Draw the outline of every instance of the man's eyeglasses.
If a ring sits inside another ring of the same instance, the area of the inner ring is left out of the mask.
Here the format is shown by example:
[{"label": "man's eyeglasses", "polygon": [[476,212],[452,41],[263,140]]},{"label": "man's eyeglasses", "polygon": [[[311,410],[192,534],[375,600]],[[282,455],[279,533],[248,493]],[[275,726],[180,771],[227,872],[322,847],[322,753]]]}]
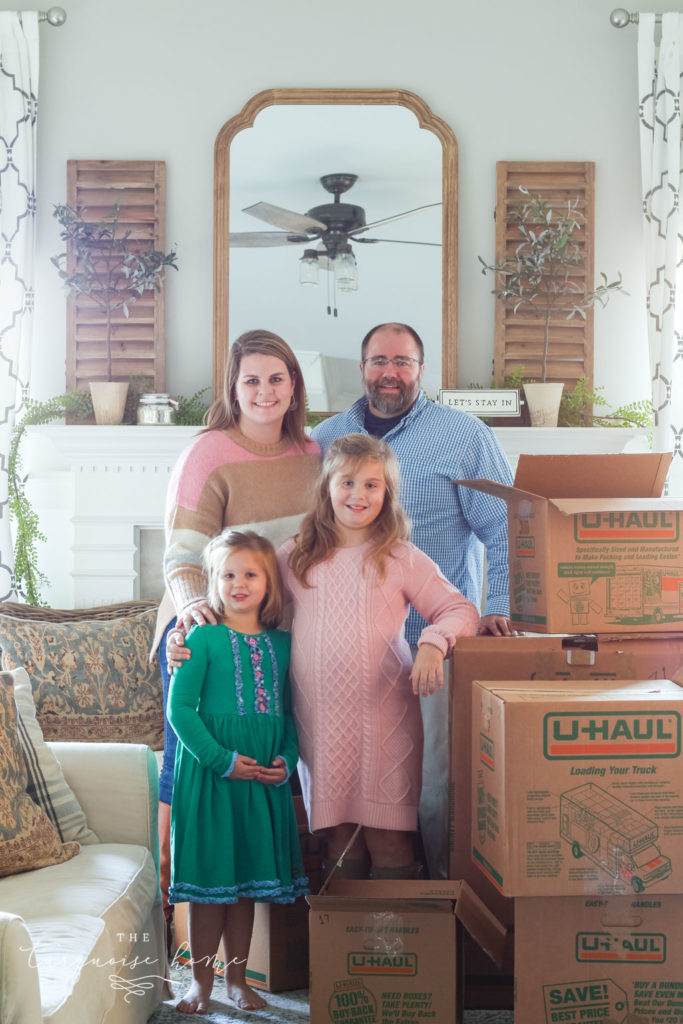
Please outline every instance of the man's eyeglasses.
[{"label": "man's eyeglasses", "polygon": [[412,364],[422,365],[422,361],[413,357],[400,356],[392,358],[388,358],[384,356],[374,356],[363,360],[363,365],[367,364],[373,369],[381,369],[386,368],[390,363],[398,369],[410,369]]}]

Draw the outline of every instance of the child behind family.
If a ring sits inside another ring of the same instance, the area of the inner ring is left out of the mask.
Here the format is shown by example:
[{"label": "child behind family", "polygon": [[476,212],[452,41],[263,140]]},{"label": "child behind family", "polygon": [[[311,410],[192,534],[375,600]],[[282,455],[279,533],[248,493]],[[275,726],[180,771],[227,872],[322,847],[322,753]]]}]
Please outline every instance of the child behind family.
[{"label": "child behind family", "polygon": [[[346,877],[366,877],[369,865],[373,878],[410,878],[418,875],[414,844],[420,788],[423,738],[418,694],[429,695],[444,684],[443,657],[451,651],[458,636],[474,636],[480,619],[475,606],[447,581],[436,564],[407,540],[410,525],[398,500],[398,461],[388,444],[367,435],[352,434],[333,442],[326,453],[312,511],[303,521],[299,534],[278,550],[278,560],[293,607],[291,668],[293,701],[300,746],[299,773],[311,831],[326,831],[330,868],[346,848],[358,825],[363,828],[338,870]],[[414,662],[403,631],[410,604],[428,623],[420,637]]]},{"label": "child behind family", "polygon": [[178,737],[171,815],[171,903],[189,901],[189,930],[193,983],[176,1007],[183,1013],[205,1014],[213,983],[215,956],[222,936],[226,962],[226,985],[229,999],[241,1010],[263,1009],[267,1002],[246,983],[246,965],[253,926],[254,900],[289,904],[307,891],[289,779],[298,759],[297,736],[291,709],[288,669],[291,636],[278,629],[283,605],[282,582],[271,542],[251,531],[225,531],[208,544],[203,555],[208,582],[208,601],[219,622],[192,628],[185,641],[193,656],[174,673],[169,696],[169,719]]}]

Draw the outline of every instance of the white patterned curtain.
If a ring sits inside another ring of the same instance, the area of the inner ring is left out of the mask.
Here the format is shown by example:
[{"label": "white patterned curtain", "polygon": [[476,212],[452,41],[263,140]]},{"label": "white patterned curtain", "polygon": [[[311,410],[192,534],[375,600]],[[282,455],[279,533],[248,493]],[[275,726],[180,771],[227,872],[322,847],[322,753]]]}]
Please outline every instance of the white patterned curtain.
[{"label": "white patterned curtain", "polygon": [[654,449],[660,451],[673,451],[674,457],[668,483],[668,494],[683,496],[683,212],[681,201],[682,137],[681,92],[683,17],[676,12],[662,15],[660,42],[654,14],[639,15],[638,54],[641,163],[645,243],[648,333],[653,404],[655,412]]},{"label": "white patterned curtain", "polygon": [[38,12],[0,11],[0,601],[15,597],[12,544],[9,519],[7,463],[12,427],[21,414],[28,393],[33,329],[36,183],[36,138],[38,79]]}]

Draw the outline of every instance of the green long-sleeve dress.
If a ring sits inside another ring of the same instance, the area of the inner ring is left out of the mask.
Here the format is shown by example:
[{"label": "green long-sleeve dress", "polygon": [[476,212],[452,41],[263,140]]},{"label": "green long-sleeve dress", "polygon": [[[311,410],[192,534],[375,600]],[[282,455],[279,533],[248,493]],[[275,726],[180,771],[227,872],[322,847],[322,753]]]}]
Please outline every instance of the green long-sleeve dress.
[{"label": "green long-sleeve dress", "polygon": [[244,635],[220,623],[191,629],[186,642],[193,655],[175,672],[169,692],[168,717],[179,739],[175,765],[171,834],[172,854],[170,902],[233,903],[243,896],[266,902],[290,903],[307,891],[291,791],[288,781],[277,786],[226,777],[238,753],[255,758],[261,765],[270,766],[274,758],[283,756],[291,773],[299,759],[296,729],[292,715],[288,670],[291,636],[279,630]]}]

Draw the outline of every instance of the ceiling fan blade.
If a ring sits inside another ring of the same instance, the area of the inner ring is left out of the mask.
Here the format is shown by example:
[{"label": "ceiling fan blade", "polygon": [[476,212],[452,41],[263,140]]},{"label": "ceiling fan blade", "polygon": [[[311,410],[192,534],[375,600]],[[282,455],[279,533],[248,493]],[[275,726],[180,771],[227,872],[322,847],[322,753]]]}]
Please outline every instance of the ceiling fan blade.
[{"label": "ceiling fan blade", "polygon": [[365,225],[350,233],[348,237],[355,239],[358,234],[368,230],[420,212],[427,209],[442,205],[441,202],[432,203],[385,218],[376,221]]},{"label": "ceiling fan blade", "polygon": [[306,215],[301,214],[264,202],[259,202],[246,208],[242,212],[249,214],[282,229],[299,233],[314,231],[326,230],[326,225],[322,222]]},{"label": "ceiling fan blade", "polygon": [[307,243],[311,239],[306,235],[295,234],[286,231],[278,232],[262,232],[230,232],[229,241],[230,247],[263,247],[282,246]]},{"label": "ceiling fan blade", "polygon": [[420,241],[392,239],[366,238],[353,238],[353,243],[364,244],[380,242],[386,243],[407,244],[421,245],[426,246],[441,247],[441,243],[424,242]]}]

